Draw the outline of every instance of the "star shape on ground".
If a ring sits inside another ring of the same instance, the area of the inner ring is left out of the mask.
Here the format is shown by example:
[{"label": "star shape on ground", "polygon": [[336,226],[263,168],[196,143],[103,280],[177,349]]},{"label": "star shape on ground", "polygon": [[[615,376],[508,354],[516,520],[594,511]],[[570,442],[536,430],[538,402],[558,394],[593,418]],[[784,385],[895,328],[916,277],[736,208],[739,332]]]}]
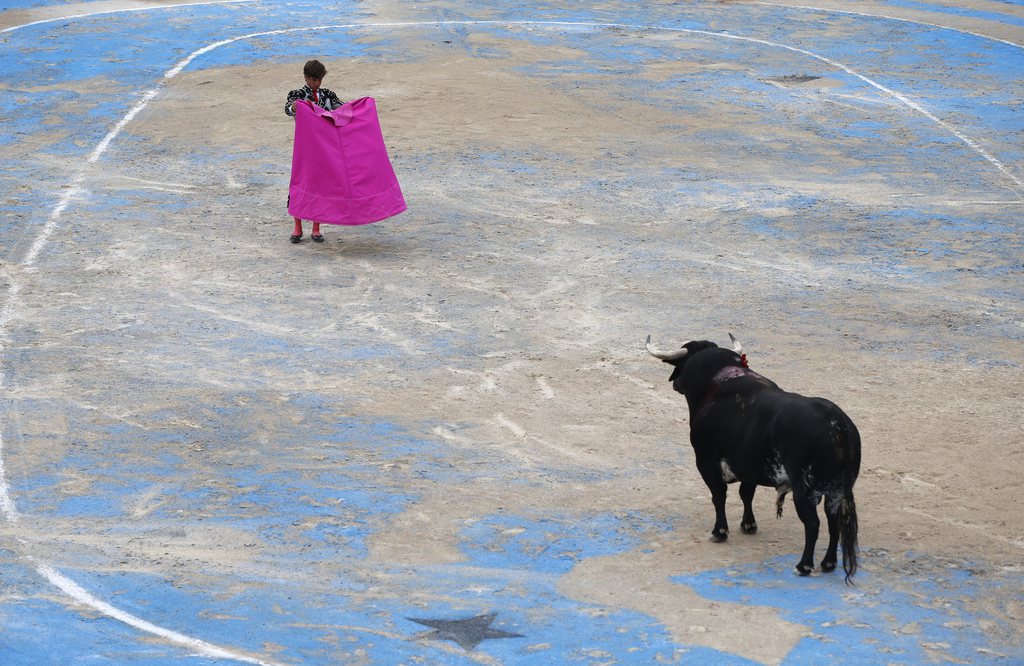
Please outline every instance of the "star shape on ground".
[{"label": "star shape on ground", "polygon": [[493,612],[461,620],[430,619],[406,618],[412,621],[425,626],[431,627],[434,631],[426,632],[421,638],[437,640],[452,640],[468,651],[472,650],[483,640],[503,638],[523,637],[523,635],[490,628],[497,614]]}]

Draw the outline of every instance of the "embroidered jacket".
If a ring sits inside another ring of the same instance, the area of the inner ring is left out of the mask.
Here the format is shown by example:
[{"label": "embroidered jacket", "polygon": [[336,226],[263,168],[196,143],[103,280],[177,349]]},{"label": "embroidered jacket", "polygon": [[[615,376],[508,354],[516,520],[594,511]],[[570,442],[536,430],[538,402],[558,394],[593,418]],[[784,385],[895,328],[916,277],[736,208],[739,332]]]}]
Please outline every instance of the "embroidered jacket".
[{"label": "embroidered jacket", "polygon": [[306,100],[328,110],[332,110],[340,107],[343,103],[333,91],[323,88],[319,88],[317,92],[317,98],[315,102],[312,89],[308,86],[304,86],[300,89],[294,90],[288,93],[287,100],[285,106],[285,113],[289,116],[295,116],[295,112],[294,103],[299,100]]}]

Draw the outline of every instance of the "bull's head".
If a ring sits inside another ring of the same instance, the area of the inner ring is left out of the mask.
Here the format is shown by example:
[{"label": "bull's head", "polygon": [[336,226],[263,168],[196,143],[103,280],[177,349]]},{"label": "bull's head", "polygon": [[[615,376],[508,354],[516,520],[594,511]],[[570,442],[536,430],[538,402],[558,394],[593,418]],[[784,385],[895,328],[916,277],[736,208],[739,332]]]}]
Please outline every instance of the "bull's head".
[{"label": "bull's head", "polygon": [[[654,357],[669,363],[680,360],[692,351],[698,351],[690,346],[700,345],[701,349],[718,345],[705,341],[688,343],[678,350],[672,351],[662,351],[655,348],[651,343],[651,337],[649,334],[646,339],[645,348]],[[733,350],[738,354],[743,354],[742,345],[730,331],[729,336],[733,346]]]},{"label": "bull's head", "polygon": [[[669,382],[675,382],[689,358],[701,351],[719,347],[715,343],[708,341],[692,341],[687,343],[680,349],[673,351],[665,351],[659,350],[652,345],[650,336],[648,336],[645,345],[646,350],[653,356],[673,366],[674,370],[669,378]],[[741,345],[733,335],[728,333],[733,344],[733,350],[743,358]]]}]

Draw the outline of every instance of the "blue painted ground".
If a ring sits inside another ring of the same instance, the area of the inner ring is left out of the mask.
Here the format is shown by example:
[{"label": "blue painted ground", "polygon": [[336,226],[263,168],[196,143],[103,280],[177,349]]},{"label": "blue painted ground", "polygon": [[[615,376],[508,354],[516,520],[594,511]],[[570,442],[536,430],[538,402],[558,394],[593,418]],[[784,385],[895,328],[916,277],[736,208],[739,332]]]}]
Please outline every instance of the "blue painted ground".
[{"label": "blue painted ground", "polygon": [[[158,478],[168,500],[147,517],[170,530],[201,524],[251,534],[262,546],[253,566],[237,572],[216,570],[198,579],[124,570],[83,548],[83,566],[63,572],[97,596],[135,615],[194,637],[285,663],[480,663],[483,654],[499,663],[749,663],[733,654],[677,642],[657,619],[640,613],[578,602],[559,591],[558,580],[585,559],[628,553],[690,521],[630,513],[489,514],[465,526],[459,535],[460,563],[383,571],[367,563],[367,540],[421,497],[416,489],[437,485],[464,486],[498,470],[525,494],[533,481],[483,452],[455,454],[446,441],[425,436],[438,425],[362,418],[321,396],[292,396],[291,406],[323,417],[278,433],[274,468],[260,469],[230,449],[254,438],[252,403],[261,395],[242,393],[238,405],[205,408],[225,465],[205,467],[175,423],[174,410],[148,412],[146,429],[69,410],[70,444],[55,434],[52,449],[61,451],[42,472],[7,480],[24,523],[90,519],[110,530]],[[265,2],[101,16],[27,28],[0,37],[0,148],[39,142],[33,157],[5,163],[0,260],[15,265],[53,208],[62,184],[123,114],[183,56],[228,35],[370,19],[360,2]],[[948,569],[916,553],[896,558],[905,568],[895,571],[868,552],[856,588],[843,588],[836,577],[822,576],[793,583],[792,552],[752,565],[673,578],[666,585],[687,585],[709,600],[770,606],[782,617],[810,628],[784,663],[1024,663],[1018,631],[985,607],[986,594],[1024,588],[1021,574]],[[941,116],[955,115],[966,132],[998,141],[1007,162],[1024,162],[1020,109],[1011,91],[1024,71],[1019,49],[949,31],[845,17],[851,40],[818,41],[814,29],[837,23],[832,16],[792,12],[801,27],[801,47],[828,55],[899,89],[909,88]],[[15,544],[0,550],[0,664],[226,664],[187,653],[72,603],[40,579]],[[837,108],[830,125],[806,125],[818,141],[841,135],[884,163],[916,151],[937,165],[927,177],[988,197],[1006,197],[1008,187],[981,158],[963,159],[963,144],[913,114],[896,126]],[[460,20],[482,11],[499,19],[601,21],[736,33],[757,26],[757,38],[789,43],[793,25],[761,21],[767,9],[750,5],[716,5],[716,12],[625,3],[614,15],[586,8],[525,10],[519,3],[466,2],[458,10],[423,8],[420,20]],[[587,57],[524,65],[531,77],[608,73],[628,80],[648,61],[681,58],[676,45],[583,28],[551,31],[491,25],[438,28],[438,37],[481,34],[577,48]],[[1020,272],[1019,220],[1010,212],[930,217],[934,234],[917,251],[932,258],[965,251],[963,237],[980,234],[968,250],[992,255],[992,272]],[[806,226],[781,225],[771,219],[745,216],[746,229],[767,238],[806,239],[807,253],[827,260],[835,247],[814,236],[829,219],[833,238],[852,233],[829,201],[751,186],[744,194],[763,204],[808,211]],[[897,238],[920,219],[921,209],[895,207],[871,219],[865,243],[880,270],[925,283],[953,280],[948,272],[908,265]],[[303,59],[321,40],[299,33],[228,45],[196,60],[191,70]],[[494,627],[524,637],[487,640],[473,653],[422,639],[425,628],[408,617],[466,618],[500,608]],[[581,184],[578,197],[608,188],[629,190],[656,211],[677,196],[717,197],[717,180],[666,167],[667,189],[619,178]],[[729,69],[686,76],[686,85],[741,107],[786,104],[784,90],[752,84],[750,76]],[[352,29],[330,33],[331,58],[403,59],[400,34]],[[617,92],[682,115],[698,110],[692,99],[670,93],[682,81],[669,79],[654,87],[624,84]],[[738,66],[756,59],[760,46],[686,36],[693,50]],[[303,352],[299,343],[268,334],[250,344],[280,369]],[[959,84],[920,71],[936,59],[983,74],[983,85]],[[385,344],[341,354],[340,363],[365,361],[394,352]],[[42,129],[30,108],[60,108],[61,124]],[[432,341],[435,352],[474,344],[443,333]],[[844,73],[828,72],[862,96],[878,92]],[[123,200],[85,201],[81,210],[134,205],[131,192]],[[20,348],[4,358],[9,366],[26,367],[36,351]],[[542,469],[559,482],[595,480],[594,475]],[[499,47],[466,44],[473,56],[502,58]],[[12,424],[2,423],[9,457],[20,453]],[[45,178],[28,177],[40,155],[55,166]],[[71,469],[87,477],[85,491],[66,492]],[[201,338],[206,334],[181,317],[181,336]],[[45,411],[45,401],[21,400],[20,412]],[[90,80],[113,82],[116,93],[90,91]],[[903,46],[878,65],[881,50],[894,41]],[[42,1],[14,0],[5,9],[40,6]],[[130,134],[118,139],[119,150],[138,147]],[[305,466],[310,448],[318,448],[318,466]],[[820,73],[818,65],[800,60],[801,72]],[[651,271],[659,265],[656,249],[645,257]],[[478,163],[503,162],[508,155],[484,156]]]},{"label": "blue painted ground", "polygon": [[761,564],[674,578],[673,582],[689,585],[703,596],[725,602],[766,604],[780,609],[785,618],[809,627],[810,632],[787,657],[786,664],[846,663],[850,664],[987,663],[1006,663],[1020,659],[1019,651],[1001,652],[977,649],[995,634],[1010,642],[1019,629],[984,610],[983,597],[994,588],[1019,589],[1022,582],[1020,575],[1000,576],[994,582],[947,563],[938,563],[942,573],[923,575],[914,572],[915,563],[935,564],[926,555],[909,553],[896,571],[870,570],[837,599],[835,581],[827,577],[807,579],[804,585],[794,586],[784,559],[773,559]]}]

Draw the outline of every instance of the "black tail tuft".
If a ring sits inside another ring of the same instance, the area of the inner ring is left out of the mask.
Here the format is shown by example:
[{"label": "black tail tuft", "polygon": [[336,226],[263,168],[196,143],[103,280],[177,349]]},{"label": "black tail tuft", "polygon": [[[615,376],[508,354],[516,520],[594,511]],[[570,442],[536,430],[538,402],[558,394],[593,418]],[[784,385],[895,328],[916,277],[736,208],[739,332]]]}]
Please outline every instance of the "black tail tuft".
[{"label": "black tail tuft", "polygon": [[858,569],[857,554],[857,542],[858,522],[855,503],[851,488],[844,493],[844,497],[840,504],[839,516],[841,549],[846,583],[851,585],[851,579]]}]

